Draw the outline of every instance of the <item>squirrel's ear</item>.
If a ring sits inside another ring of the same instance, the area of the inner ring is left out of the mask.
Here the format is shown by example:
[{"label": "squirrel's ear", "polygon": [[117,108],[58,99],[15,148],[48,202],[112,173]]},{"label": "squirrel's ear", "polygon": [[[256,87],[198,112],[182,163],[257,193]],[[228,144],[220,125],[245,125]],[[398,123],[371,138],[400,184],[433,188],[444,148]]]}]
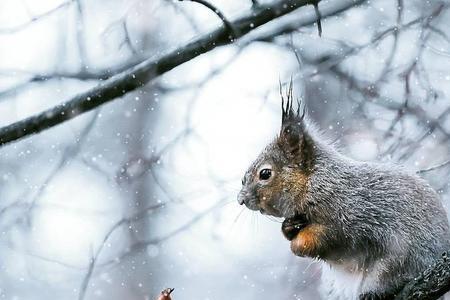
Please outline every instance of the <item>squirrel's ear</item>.
[{"label": "squirrel's ear", "polygon": [[279,143],[281,147],[286,153],[291,155],[295,157],[299,154],[301,147],[303,136],[301,125],[293,123],[283,124],[281,131],[279,139]]}]

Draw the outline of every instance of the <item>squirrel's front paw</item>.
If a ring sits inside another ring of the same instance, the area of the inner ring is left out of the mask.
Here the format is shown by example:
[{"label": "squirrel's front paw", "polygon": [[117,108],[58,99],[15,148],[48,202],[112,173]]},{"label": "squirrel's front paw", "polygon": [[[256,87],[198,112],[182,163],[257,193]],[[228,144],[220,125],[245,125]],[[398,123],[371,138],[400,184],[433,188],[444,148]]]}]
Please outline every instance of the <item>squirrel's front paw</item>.
[{"label": "squirrel's front paw", "polygon": [[285,237],[290,241],[292,241],[297,235],[300,231],[308,225],[308,222],[305,215],[296,215],[296,216],[288,218],[285,219],[282,224],[282,231]]}]

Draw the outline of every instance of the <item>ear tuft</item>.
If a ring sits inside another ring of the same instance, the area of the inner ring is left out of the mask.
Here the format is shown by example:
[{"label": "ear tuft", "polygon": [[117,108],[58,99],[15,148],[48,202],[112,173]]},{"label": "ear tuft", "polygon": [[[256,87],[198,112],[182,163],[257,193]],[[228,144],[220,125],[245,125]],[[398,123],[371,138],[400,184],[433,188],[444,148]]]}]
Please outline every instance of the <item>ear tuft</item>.
[{"label": "ear tuft", "polygon": [[302,106],[300,99],[296,98],[297,107],[294,111],[293,86],[292,77],[289,84],[290,85],[286,88],[285,95],[283,95],[283,89],[280,81],[280,93],[282,104],[282,126],[289,123],[297,123],[299,126],[303,122],[306,112],[305,105]]}]

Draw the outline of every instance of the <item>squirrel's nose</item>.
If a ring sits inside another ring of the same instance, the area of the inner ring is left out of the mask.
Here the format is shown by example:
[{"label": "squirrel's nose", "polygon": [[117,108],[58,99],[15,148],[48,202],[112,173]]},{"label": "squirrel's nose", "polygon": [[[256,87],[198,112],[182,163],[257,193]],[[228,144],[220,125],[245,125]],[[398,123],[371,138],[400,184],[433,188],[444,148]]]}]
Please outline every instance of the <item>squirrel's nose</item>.
[{"label": "squirrel's nose", "polygon": [[246,198],[242,195],[242,191],[241,193],[240,191],[237,197],[237,200],[239,205],[243,205],[244,203],[244,198]]}]

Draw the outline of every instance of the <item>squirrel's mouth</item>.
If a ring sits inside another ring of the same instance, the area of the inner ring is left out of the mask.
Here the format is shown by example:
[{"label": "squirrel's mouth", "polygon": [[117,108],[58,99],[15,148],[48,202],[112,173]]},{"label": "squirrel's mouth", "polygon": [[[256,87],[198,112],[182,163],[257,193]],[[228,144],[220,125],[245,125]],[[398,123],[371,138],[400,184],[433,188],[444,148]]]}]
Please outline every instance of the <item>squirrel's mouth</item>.
[{"label": "squirrel's mouth", "polygon": [[282,225],[282,231],[285,237],[290,241],[294,239],[298,234],[300,231],[307,227],[310,223],[305,214],[298,214],[294,216],[286,218],[283,222]]}]

